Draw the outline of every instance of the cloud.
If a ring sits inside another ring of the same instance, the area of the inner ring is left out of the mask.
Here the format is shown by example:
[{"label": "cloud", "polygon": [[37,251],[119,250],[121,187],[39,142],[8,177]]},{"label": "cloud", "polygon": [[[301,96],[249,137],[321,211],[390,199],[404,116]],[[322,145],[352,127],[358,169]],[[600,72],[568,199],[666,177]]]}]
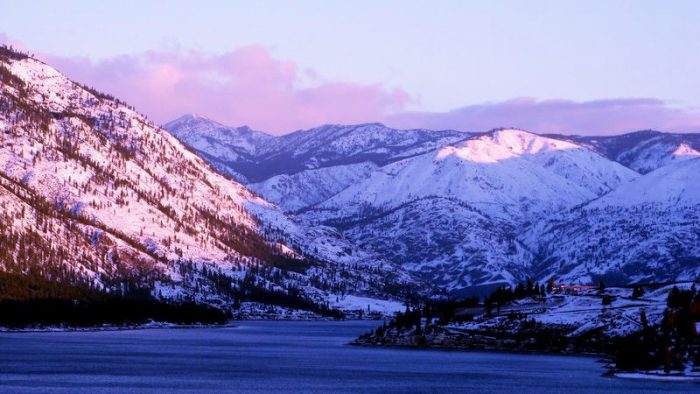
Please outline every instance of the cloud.
[{"label": "cloud", "polygon": [[[445,112],[406,111],[407,106],[415,101],[401,88],[388,89],[380,84],[363,84],[326,81],[313,68],[301,68],[294,62],[277,59],[263,46],[249,46],[218,55],[212,55],[197,51],[168,50],[121,56],[95,61],[89,59],[42,54],[36,55],[78,82],[89,85],[124,100],[159,123],[164,123],[187,113],[197,113],[230,125],[248,125],[256,129],[278,134],[328,123],[352,124],[377,121],[399,128],[455,129],[471,131],[484,131],[499,127],[516,127],[541,133],[604,135],[647,129],[677,132],[700,132],[700,114],[699,110],[673,107],[664,101],[652,98],[623,98],[578,102],[567,100],[542,100],[526,97],[500,102],[471,105]],[[27,51],[22,43],[0,33],[0,42]]]},{"label": "cloud", "polygon": [[405,112],[387,116],[386,123],[394,127],[407,128],[451,129],[475,131],[483,131],[499,127],[516,127],[540,133],[553,133],[595,135],[608,135],[647,129],[675,132],[700,132],[700,113],[691,109],[672,108],[662,100],[647,98],[634,98],[612,99],[578,102],[567,100],[547,100],[539,101],[533,98],[526,97],[501,102],[467,106],[447,112]]},{"label": "cloud", "polygon": [[0,33],[0,45],[10,46],[14,48],[23,52],[27,52],[26,47],[20,42],[11,38],[11,37],[1,32]]},{"label": "cloud", "polygon": [[300,87],[300,82],[311,74],[318,81],[318,75],[307,69],[302,70],[293,62],[274,59],[266,48],[259,46],[249,46],[216,56],[194,51],[154,51],[132,56],[122,56],[100,61],[44,55],[40,57],[73,79],[123,99],[158,122],[163,123],[186,113],[198,113],[231,125],[245,125],[277,134],[327,123],[357,123],[384,118],[387,114],[402,110],[411,100],[408,94],[400,89],[388,89],[378,84],[372,85],[332,82],[319,82],[313,86]]}]

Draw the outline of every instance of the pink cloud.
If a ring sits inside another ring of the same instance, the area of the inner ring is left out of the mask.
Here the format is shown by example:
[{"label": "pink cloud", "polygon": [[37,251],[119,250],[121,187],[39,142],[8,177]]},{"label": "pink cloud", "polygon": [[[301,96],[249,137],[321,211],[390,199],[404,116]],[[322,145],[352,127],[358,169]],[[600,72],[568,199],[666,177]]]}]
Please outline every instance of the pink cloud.
[{"label": "pink cloud", "polygon": [[653,129],[672,132],[700,132],[700,112],[689,109],[674,108],[667,105],[663,100],[644,98],[633,98],[613,99],[578,102],[567,100],[538,100],[526,97],[501,102],[467,106],[447,112],[406,112],[389,115],[385,122],[393,127],[409,128],[418,127],[434,129],[454,129],[474,131],[483,131],[498,127],[516,127],[541,133],[552,133],[598,135],[607,135],[647,129]]},{"label": "pink cloud", "polygon": [[[445,112],[406,112],[406,106],[414,100],[401,88],[388,89],[379,84],[362,84],[324,81],[314,69],[300,67],[294,62],[276,59],[263,46],[250,46],[219,55],[211,55],[196,51],[151,51],[136,55],[127,55],[94,62],[86,58],[70,58],[44,54],[38,56],[73,79],[125,100],[160,124],[188,113],[198,113],[230,125],[248,125],[256,129],[278,134],[328,123],[349,124],[380,121],[397,128],[455,129],[471,131],[483,131],[498,127],[516,127],[542,133],[555,133],[601,135],[648,129],[679,132],[700,132],[700,112],[696,109],[673,108],[662,100],[647,98],[625,98],[576,102],[568,100],[538,100],[527,97],[500,102],[472,105]],[[27,51],[23,44],[0,33],[0,42]],[[313,81],[316,85],[300,87],[301,81]]]},{"label": "pink cloud", "polygon": [[14,48],[23,52],[27,52],[27,48],[19,41],[13,39],[5,34],[1,32],[0,33],[0,45],[10,46]]},{"label": "pink cloud", "polygon": [[265,47],[249,46],[221,55],[213,56],[194,51],[184,52],[149,52],[135,56],[122,56],[97,62],[86,59],[66,58],[47,55],[41,57],[73,79],[123,99],[158,122],[163,123],[186,113],[196,112],[230,125],[248,125],[254,128],[274,133],[288,132],[297,129],[314,127],[326,123],[357,123],[385,118],[386,114],[402,110],[411,99],[402,89],[387,89],[379,85],[365,85],[350,83],[323,82],[311,87],[299,87],[301,79],[310,73],[309,69],[302,70],[293,62],[274,59]]}]

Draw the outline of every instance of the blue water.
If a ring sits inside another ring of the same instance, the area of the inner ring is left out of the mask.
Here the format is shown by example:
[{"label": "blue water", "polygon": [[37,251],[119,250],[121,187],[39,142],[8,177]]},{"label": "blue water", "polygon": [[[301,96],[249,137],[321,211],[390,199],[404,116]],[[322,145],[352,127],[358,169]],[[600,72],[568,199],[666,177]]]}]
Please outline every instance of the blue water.
[{"label": "blue water", "polygon": [[289,392],[525,392],[679,392],[700,391],[700,385],[689,383],[669,383],[625,380],[601,376],[605,369],[595,358],[479,352],[437,351],[355,347],[345,344],[378,323],[372,322],[239,322],[236,327],[195,329],[151,329],[124,331],[31,333],[0,333],[0,392],[190,392],[251,392],[266,391]]}]

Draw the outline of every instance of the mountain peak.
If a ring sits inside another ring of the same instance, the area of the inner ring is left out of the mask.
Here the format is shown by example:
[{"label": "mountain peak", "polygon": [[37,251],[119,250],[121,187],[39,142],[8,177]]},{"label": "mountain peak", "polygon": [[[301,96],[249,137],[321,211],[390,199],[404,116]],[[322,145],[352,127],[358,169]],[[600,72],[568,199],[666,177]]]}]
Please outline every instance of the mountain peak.
[{"label": "mountain peak", "polygon": [[379,122],[366,122],[368,123],[346,124],[327,124],[321,127],[345,128],[350,129],[361,129],[369,127],[376,127],[389,128],[383,124]]},{"label": "mountain peak", "polygon": [[576,144],[543,136],[519,129],[511,128],[493,129],[488,132],[463,141],[453,146],[443,148],[438,157],[443,157],[453,153],[465,159],[477,162],[493,162],[525,155],[531,155],[555,151],[578,149],[586,149]]},{"label": "mountain peak", "polygon": [[700,153],[699,151],[694,149],[687,144],[686,143],[682,143],[677,146],[677,148],[672,152],[672,156],[677,157],[700,157]]},{"label": "mountain peak", "polygon": [[207,122],[216,123],[220,123],[216,121],[207,116],[203,115],[199,113],[190,113],[182,116],[175,120],[176,121],[189,122]]},{"label": "mountain peak", "polygon": [[220,126],[225,127],[225,126],[203,115],[196,113],[189,113],[191,114],[186,114],[166,123],[164,126],[166,129],[172,127],[183,125],[204,123],[207,124],[215,124]]},{"label": "mountain peak", "polygon": [[164,128],[172,132],[176,132],[186,128],[201,134],[213,130],[224,130],[241,133],[248,133],[267,134],[262,132],[256,131],[247,125],[237,126],[229,126],[203,115],[196,113],[189,113],[181,116],[163,125]]},{"label": "mountain peak", "polygon": [[498,128],[490,131],[486,134],[491,136],[495,139],[512,138],[530,139],[540,137],[542,137],[534,133],[520,129],[514,128]]}]

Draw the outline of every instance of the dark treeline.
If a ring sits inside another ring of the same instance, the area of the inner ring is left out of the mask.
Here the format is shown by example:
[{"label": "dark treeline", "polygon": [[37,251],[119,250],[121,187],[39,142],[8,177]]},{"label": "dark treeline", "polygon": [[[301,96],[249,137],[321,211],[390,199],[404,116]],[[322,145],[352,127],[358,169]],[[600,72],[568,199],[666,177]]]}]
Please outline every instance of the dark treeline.
[{"label": "dark treeline", "polygon": [[343,319],[344,315],[342,311],[328,307],[328,305],[319,304],[305,296],[302,292],[295,288],[288,288],[286,292],[281,290],[271,290],[263,287],[242,285],[238,292],[236,299],[246,301],[256,302],[268,305],[274,305],[286,308],[309,311],[314,312],[325,317],[330,317],[334,319]]},{"label": "dark treeline", "polygon": [[[389,330],[395,329],[401,331],[415,329],[416,335],[422,335],[424,328],[428,330],[433,321],[437,319],[437,324],[446,324],[450,322],[463,321],[467,321],[472,319],[472,315],[464,310],[470,308],[478,307],[480,305],[478,296],[472,298],[450,299],[430,299],[420,302],[414,302],[413,308],[408,305],[404,312],[397,313],[391,321],[376,329],[373,333],[378,336],[382,336]],[[421,324],[425,320],[425,327]]]},{"label": "dark treeline", "polygon": [[59,299],[41,299],[4,301],[0,302],[0,326],[16,328],[56,326],[73,327],[93,327],[103,325],[128,326],[144,324],[152,321],[179,324],[224,324],[228,319],[228,315],[220,310],[193,302],[173,303],[164,302],[153,299],[139,299],[116,296],[105,296],[100,298],[75,300]]},{"label": "dark treeline", "polygon": [[495,306],[500,309],[501,306],[516,300],[534,296],[545,296],[547,291],[544,285],[539,285],[528,279],[525,284],[520,283],[514,288],[503,286],[499,287],[495,290],[490,295],[485,298],[484,303],[488,314],[491,314],[493,306]]},{"label": "dark treeline", "polygon": [[[240,279],[235,279],[214,268],[208,268],[204,267],[201,273],[206,279],[205,283],[209,283],[215,287],[214,291],[232,300],[234,309],[240,308],[242,302],[251,302],[313,312],[325,317],[340,319],[344,318],[344,314],[339,310],[330,308],[326,303],[320,303],[311,299],[291,283],[284,286],[273,284],[284,282],[283,278],[286,273],[278,269],[267,266],[252,266],[244,278]],[[180,272],[185,276],[190,275],[194,272],[184,269]]]},{"label": "dark treeline", "polygon": [[615,354],[615,362],[618,369],[630,371],[639,370],[657,370],[662,368],[667,372],[674,370],[684,371],[688,365],[700,366],[700,337],[697,332],[695,322],[700,321],[700,294],[694,286],[687,290],[681,290],[674,286],[667,297],[667,306],[661,323],[654,325],[649,323],[643,310],[640,319],[642,326],[641,330],[623,338],[618,339],[614,344]]},{"label": "dark treeline", "polygon": [[489,295],[485,297],[482,304],[478,297],[456,298],[444,298],[410,301],[405,311],[396,315],[394,319],[387,324],[385,328],[396,328],[402,330],[414,327],[420,331],[420,322],[424,319],[430,324],[437,319],[437,324],[442,325],[452,322],[469,321],[473,319],[474,314],[479,314],[481,307],[486,314],[490,315],[494,306],[498,308],[512,301],[533,296],[543,296],[547,293],[545,286],[528,280],[524,283],[519,283],[515,287],[503,286],[498,287]]},{"label": "dark treeline", "polygon": [[284,289],[265,286],[251,271],[243,280],[237,283],[237,286],[229,287],[231,294],[236,301],[237,307],[243,301],[254,302],[269,305],[275,305],[280,307],[314,312],[322,316],[336,319],[340,319],[344,318],[344,314],[339,310],[330,308],[327,304],[320,304],[307,297],[304,293],[294,286],[289,285]]},{"label": "dark treeline", "polygon": [[0,302],[13,301],[19,301],[41,299],[73,299],[90,298],[102,294],[90,288],[86,285],[76,283],[62,283],[45,279],[39,275],[12,273],[0,271]]},{"label": "dark treeline", "polygon": [[16,49],[11,46],[4,45],[0,45],[0,61],[15,60],[22,60],[30,57],[30,55],[26,53],[22,53],[22,52]]},{"label": "dark treeline", "polygon": [[63,284],[38,278],[0,272],[0,326],[15,328],[58,326],[71,327],[92,327],[106,324],[120,326],[127,326],[147,323],[151,321],[181,324],[224,324],[230,316],[221,310],[191,302],[166,302],[155,299],[143,292],[136,292],[124,295],[109,294],[81,286]]}]

